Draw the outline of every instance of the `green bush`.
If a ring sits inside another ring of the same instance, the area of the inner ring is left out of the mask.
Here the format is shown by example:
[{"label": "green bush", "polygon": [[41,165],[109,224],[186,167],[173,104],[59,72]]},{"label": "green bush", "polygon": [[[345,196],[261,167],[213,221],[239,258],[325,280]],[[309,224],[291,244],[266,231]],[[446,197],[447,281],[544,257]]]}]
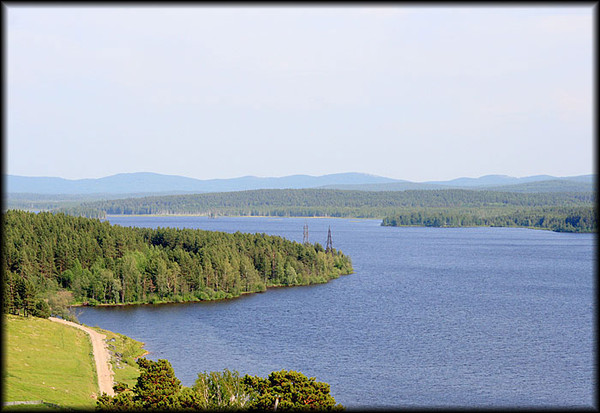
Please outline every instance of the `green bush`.
[{"label": "green bush", "polygon": [[192,389],[196,396],[198,402],[203,409],[235,409],[244,408],[248,402],[250,398],[245,386],[237,371],[232,372],[225,368],[224,372],[208,372],[200,373]]}]

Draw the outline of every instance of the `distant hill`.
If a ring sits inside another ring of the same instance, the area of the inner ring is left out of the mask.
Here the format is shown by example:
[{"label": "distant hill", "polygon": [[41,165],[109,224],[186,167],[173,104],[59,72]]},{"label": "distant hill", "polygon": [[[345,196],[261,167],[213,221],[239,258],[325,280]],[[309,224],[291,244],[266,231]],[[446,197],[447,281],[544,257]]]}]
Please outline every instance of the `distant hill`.
[{"label": "distant hill", "polygon": [[588,175],[558,178],[545,175],[540,175],[522,178],[518,178],[496,175],[489,175],[479,178],[460,178],[449,181],[434,181],[419,183],[409,181],[378,184],[344,185],[330,185],[323,188],[329,189],[375,191],[431,190],[446,189],[461,189],[532,193],[537,192],[586,192],[595,191],[594,175]]},{"label": "distant hill", "polygon": [[95,194],[148,193],[182,191],[197,191],[197,179],[151,173],[124,173],[96,179],[86,179],[72,180],[54,177],[30,177],[11,175],[7,175],[6,180],[7,193],[15,193],[62,194],[66,195],[81,194]]},{"label": "distant hill", "polygon": [[463,189],[462,187],[428,183],[421,183],[406,181],[396,182],[373,184],[351,184],[329,185],[321,187],[319,188],[324,189],[353,190],[364,191],[393,191],[416,190],[428,190],[451,189]]},{"label": "distant hill", "polygon": [[557,179],[556,177],[545,175],[538,175],[519,178],[503,175],[487,175],[477,178],[463,177],[447,181],[432,181],[427,183],[463,187],[487,187],[505,185],[511,185],[523,183]]},{"label": "distant hill", "polygon": [[[548,175],[537,175],[518,178],[505,175],[488,175],[477,178],[472,178],[464,177],[446,181],[431,181],[426,183],[431,184],[438,184],[467,189],[472,188],[494,190],[515,190],[519,192],[524,192],[522,188],[530,188],[535,189],[538,185],[528,185],[518,188],[517,185],[530,184],[544,182],[544,184],[540,184],[538,188],[545,188],[552,192],[556,190],[560,191],[562,189],[554,189],[555,184],[558,187],[563,186],[565,181],[589,184],[584,190],[583,187],[573,186],[574,190],[578,191],[582,190],[587,191],[593,190],[595,175],[586,175],[567,177],[556,177]],[[563,189],[568,192],[571,189]]]},{"label": "distant hill", "polygon": [[119,174],[97,179],[90,179],[70,180],[62,178],[48,177],[30,177],[11,175],[6,175],[6,188],[8,193],[62,194],[66,195],[81,194],[116,194],[147,193],[158,194],[220,192],[236,191],[258,189],[289,189],[312,188],[326,185],[349,184],[365,184],[395,182],[394,179],[359,173],[344,173],[319,176],[297,175],[282,177],[260,177],[248,176],[230,179],[222,179],[202,180],[179,176],[143,172]]},{"label": "distant hill", "polygon": [[477,178],[464,177],[446,181],[414,182],[355,172],[324,175],[320,176],[296,175],[281,177],[263,177],[247,176],[238,178],[202,180],[180,176],[141,172],[139,173],[124,173],[96,179],[71,180],[53,177],[31,177],[11,175],[5,175],[6,192],[10,195],[8,199],[14,198],[13,194],[59,194],[67,196],[78,195],[93,195],[97,199],[109,199],[119,197],[127,193],[129,196],[178,194],[224,192],[263,189],[301,189],[316,188],[373,191],[389,191],[437,189],[484,189],[522,192],[589,191],[594,190],[594,175],[586,175],[570,177],[555,177],[547,175],[541,175],[519,178],[502,175],[488,175]]},{"label": "distant hill", "polygon": [[592,174],[590,175],[586,175],[567,177],[562,178],[560,179],[567,180],[589,183],[595,183],[596,176]]}]

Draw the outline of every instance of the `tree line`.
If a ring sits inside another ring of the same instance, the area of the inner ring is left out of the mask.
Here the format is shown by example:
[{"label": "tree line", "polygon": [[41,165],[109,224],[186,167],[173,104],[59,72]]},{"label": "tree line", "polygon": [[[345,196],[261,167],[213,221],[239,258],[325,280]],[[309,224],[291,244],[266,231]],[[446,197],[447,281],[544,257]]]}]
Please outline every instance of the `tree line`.
[{"label": "tree line", "polygon": [[97,399],[97,408],[103,410],[236,410],[242,409],[255,411],[278,410],[342,410],[343,406],[337,403],[331,395],[329,384],[310,378],[299,372],[283,370],[271,373],[267,378],[247,375],[241,377],[237,371],[209,372],[200,373],[192,387],[184,387],[175,375],[172,367],[168,360],[160,359],[156,362],[142,358],[137,361],[140,371],[140,375],[132,389],[120,383],[114,386],[115,396],[109,396],[104,393]]},{"label": "tree line", "polygon": [[523,227],[545,229],[560,232],[597,232],[596,208],[589,206],[581,206],[577,207],[551,207],[513,208],[509,210],[498,208],[477,209],[461,208],[435,208],[406,210],[384,218],[382,222],[382,226],[419,226],[442,227],[487,226],[514,227]]},{"label": "tree line", "polygon": [[523,207],[558,206],[592,206],[595,202],[595,192],[569,192],[523,193],[456,189],[434,190],[370,191],[324,189],[264,189],[246,191],[184,195],[158,196],[89,202],[84,202],[75,207],[63,208],[59,210],[72,215],[102,218],[108,215],[184,214],[203,215],[272,216],[381,218],[394,214],[402,209],[413,208],[453,208],[460,207],[481,208],[514,206]]},{"label": "tree line", "polygon": [[106,304],[177,302],[232,298],[245,293],[260,292],[271,286],[289,286],[322,283],[353,271],[350,258],[335,249],[327,253],[320,244],[303,244],[264,234],[227,233],[191,229],[159,228],[155,229],[123,227],[94,219],[44,212],[36,213],[14,210],[10,210],[3,214],[4,235],[2,261],[5,276],[4,291],[4,312],[32,314],[37,303],[46,302],[54,313],[60,315],[66,305],[75,303]]}]

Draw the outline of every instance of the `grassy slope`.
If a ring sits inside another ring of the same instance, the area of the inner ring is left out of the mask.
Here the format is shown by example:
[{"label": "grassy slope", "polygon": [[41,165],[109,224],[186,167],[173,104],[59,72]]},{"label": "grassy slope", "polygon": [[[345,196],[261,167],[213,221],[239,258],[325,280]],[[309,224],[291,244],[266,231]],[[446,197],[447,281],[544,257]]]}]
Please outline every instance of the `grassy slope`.
[{"label": "grassy slope", "polygon": [[43,319],[31,317],[27,318],[8,315],[4,315],[5,342],[4,347],[5,361],[4,378],[4,401],[24,401],[41,400],[63,406],[77,408],[94,408],[95,404],[94,395],[98,393],[97,379],[90,338],[85,332]]}]

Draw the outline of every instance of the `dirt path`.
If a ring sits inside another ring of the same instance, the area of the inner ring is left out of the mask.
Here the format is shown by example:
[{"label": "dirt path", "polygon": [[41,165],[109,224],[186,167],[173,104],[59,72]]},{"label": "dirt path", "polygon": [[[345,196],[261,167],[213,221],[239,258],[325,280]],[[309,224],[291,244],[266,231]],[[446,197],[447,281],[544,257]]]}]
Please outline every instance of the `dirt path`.
[{"label": "dirt path", "polygon": [[89,328],[75,323],[54,317],[49,317],[51,321],[57,322],[81,329],[89,334],[92,342],[93,350],[96,366],[96,370],[98,374],[98,381],[100,394],[104,392],[114,397],[113,382],[113,374],[110,363],[110,355],[105,342],[105,335],[99,333]]}]

